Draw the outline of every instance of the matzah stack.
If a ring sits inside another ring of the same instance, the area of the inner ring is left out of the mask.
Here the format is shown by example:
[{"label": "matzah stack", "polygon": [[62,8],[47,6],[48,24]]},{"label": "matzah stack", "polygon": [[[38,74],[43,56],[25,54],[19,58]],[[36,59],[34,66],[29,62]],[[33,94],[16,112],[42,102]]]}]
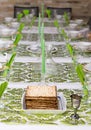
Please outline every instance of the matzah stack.
[{"label": "matzah stack", "polygon": [[28,86],[26,90],[25,97],[26,110],[27,109],[58,109],[57,93],[56,87],[57,86]]}]

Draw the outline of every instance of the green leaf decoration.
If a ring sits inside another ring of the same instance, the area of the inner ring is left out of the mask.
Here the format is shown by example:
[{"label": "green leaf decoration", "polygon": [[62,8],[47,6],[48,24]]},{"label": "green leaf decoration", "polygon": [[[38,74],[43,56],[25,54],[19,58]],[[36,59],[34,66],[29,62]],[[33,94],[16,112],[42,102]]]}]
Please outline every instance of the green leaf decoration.
[{"label": "green leaf decoration", "polygon": [[60,27],[58,21],[59,20],[54,20],[54,26],[58,28]]},{"label": "green leaf decoration", "polygon": [[14,52],[11,57],[10,59],[6,64],[7,67],[10,68],[15,58],[16,54],[16,52]]},{"label": "green leaf decoration", "polygon": [[7,66],[3,73],[3,76],[6,77],[7,77],[8,73],[9,75],[10,70]]},{"label": "green leaf decoration", "polygon": [[1,98],[8,85],[8,82],[2,82],[4,83],[0,84],[0,98]]},{"label": "green leaf decoration", "polygon": [[89,92],[88,89],[86,85],[84,85],[83,88],[84,98],[83,96],[84,100],[86,100],[88,99]]},{"label": "green leaf decoration", "polygon": [[66,26],[67,25],[69,25],[70,21],[67,11],[66,13],[65,11],[63,16],[65,21]]},{"label": "green leaf decoration", "polygon": [[69,52],[72,57],[74,56],[74,50],[72,46],[72,44],[71,46],[68,42],[66,45]]},{"label": "green leaf decoration", "polygon": [[80,80],[80,81],[82,84],[83,86],[85,83],[85,76],[82,65],[81,64],[77,64],[76,69],[77,74]]},{"label": "green leaf decoration", "polygon": [[45,11],[48,16],[48,18],[51,18],[51,10],[47,9],[45,10],[47,11]]},{"label": "green leaf decoration", "polygon": [[14,52],[11,57],[9,61],[7,61],[5,66],[6,66],[4,70],[3,74],[4,78],[5,76],[6,78],[9,73],[11,68],[11,66],[15,58],[16,54],[16,52]]},{"label": "green leaf decoration", "polygon": [[20,34],[17,34],[15,40],[13,44],[14,46],[18,46],[18,44],[22,37],[22,34],[18,33]]},{"label": "green leaf decoration", "polygon": [[20,13],[18,14],[17,15],[17,20],[20,21],[23,16],[23,15],[24,14]]},{"label": "green leaf decoration", "polygon": [[66,31],[65,33],[64,29],[61,29],[61,35],[67,40],[70,38],[68,37]]},{"label": "green leaf decoration", "polygon": [[18,32],[21,33],[25,25],[24,23],[21,23],[18,29]]},{"label": "green leaf decoration", "polygon": [[33,17],[30,23],[30,29],[32,27],[35,21],[36,17]]},{"label": "green leaf decoration", "polygon": [[30,11],[28,9],[24,9],[26,10],[23,10],[23,13],[25,16],[29,14]]}]

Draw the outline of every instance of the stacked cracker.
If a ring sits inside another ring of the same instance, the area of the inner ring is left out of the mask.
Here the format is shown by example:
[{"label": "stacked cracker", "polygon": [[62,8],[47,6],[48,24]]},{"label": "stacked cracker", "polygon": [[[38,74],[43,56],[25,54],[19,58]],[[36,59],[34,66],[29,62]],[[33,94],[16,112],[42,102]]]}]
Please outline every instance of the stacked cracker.
[{"label": "stacked cracker", "polygon": [[27,109],[58,109],[57,93],[56,86],[50,86],[52,87],[48,86],[28,86],[26,90],[25,97],[26,110]]}]

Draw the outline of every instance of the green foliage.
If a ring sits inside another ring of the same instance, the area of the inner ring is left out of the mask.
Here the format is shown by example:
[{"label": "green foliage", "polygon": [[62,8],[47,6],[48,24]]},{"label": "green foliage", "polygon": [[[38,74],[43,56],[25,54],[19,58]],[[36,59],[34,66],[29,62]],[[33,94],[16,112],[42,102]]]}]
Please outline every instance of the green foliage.
[{"label": "green foliage", "polygon": [[82,65],[81,64],[77,64],[76,69],[77,74],[80,80],[80,81],[84,87],[85,81],[85,76]]},{"label": "green foliage", "polygon": [[69,38],[67,34],[64,30],[65,29],[61,29],[61,35],[65,38],[63,39],[68,40]]},{"label": "green foliage", "polygon": [[66,45],[69,52],[72,57],[74,56],[74,50],[72,46],[72,44],[71,46],[68,42]]},{"label": "green foliage", "polygon": [[85,85],[83,87],[84,99],[87,100],[88,98],[89,92],[87,87],[89,86]]},{"label": "green foliage", "polygon": [[25,16],[29,14],[29,10],[28,9],[24,9],[23,12],[23,13]]},{"label": "green foliage", "polygon": [[63,15],[65,22],[66,25],[69,25],[70,21],[69,17],[67,13],[68,12],[64,12],[64,15]]},{"label": "green foliage", "polygon": [[6,64],[7,67],[10,68],[15,58],[16,54],[16,52],[14,52],[11,57],[10,59]]},{"label": "green foliage", "polygon": [[14,52],[10,58],[10,60],[6,62],[5,67],[3,74],[4,77],[7,77],[10,71],[11,67],[12,64],[15,58],[16,54],[16,52]]},{"label": "green foliage", "polygon": [[[83,66],[82,65],[77,63],[77,60],[75,56],[75,52],[72,46],[73,45],[71,45],[68,43],[66,43],[67,48],[72,59],[75,67],[76,72],[83,87],[83,91],[85,99],[89,98],[88,97],[88,90],[87,85],[88,87],[86,80],[85,74],[83,68]],[[61,34],[66,40],[69,39],[69,38],[64,30],[61,30]]]},{"label": "green foliage", "polygon": [[30,23],[30,29],[32,27],[35,21],[36,17],[33,17]]},{"label": "green foliage", "polygon": [[51,19],[51,10],[47,9],[45,10],[47,11],[45,11],[49,19],[50,17]]},{"label": "green foliage", "polygon": [[24,23],[21,23],[18,29],[18,33],[19,31],[21,33],[25,25]]},{"label": "green foliage", "polygon": [[20,13],[18,14],[17,15],[17,20],[20,21],[23,16],[23,15],[24,14]]},{"label": "green foliage", "polygon": [[60,27],[58,21],[59,20],[54,20],[54,26],[58,28]]},{"label": "green foliage", "polygon": [[4,83],[0,84],[0,98],[1,98],[8,85],[8,82],[2,82]]},{"label": "green foliage", "polygon": [[18,33],[20,34],[17,34],[15,40],[13,44],[15,45],[13,46],[18,46],[18,44],[22,37],[22,34]]}]

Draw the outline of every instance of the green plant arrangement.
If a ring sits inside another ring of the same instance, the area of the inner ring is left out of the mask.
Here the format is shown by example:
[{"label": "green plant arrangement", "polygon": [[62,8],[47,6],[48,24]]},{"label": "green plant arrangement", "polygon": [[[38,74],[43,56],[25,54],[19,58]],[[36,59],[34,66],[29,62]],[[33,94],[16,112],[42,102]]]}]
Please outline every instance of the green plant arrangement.
[{"label": "green plant arrangement", "polygon": [[24,23],[20,23],[20,25],[17,31],[17,32],[21,33],[25,25]]},{"label": "green plant arrangement", "polygon": [[45,11],[49,19],[51,18],[51,10],[47,9],[45,10],[47,11]]},{"label": "green plant arrangement", "polygon": [[72,46],[69,42],[69,38],[64,30],[62,30],[61,33],[62,34],[66,41],[66,46],[72,59],[75,69],[81,83],[83,88],[84,98],[85,99],[87,99],[89,94],[88,89],[88,83],[87,83],[85,74],[83,68],[82,64],[78,63],[77,60],[75,53],[75,51]]},{"label": "green plant arrangement", "polygon": [[23,16],[23,13],[19,13],[18,15],[17,13],[17,21],[20,21]]},{"label": "green plant arrangement", "polygon": [[61,30],[58,20],[54,20],[54,25],[57,29],[58,33],[58,37],[59,41],[63,39],[61,32],[62,28]]},{"label": "green plant arrangement", "polygon": [[25,25],[21,23],[18,29],[18,34],[17,34],[14,42],[13,43],[12,54],[10,58],[5,64],[3,75],[6,79],[6,81],[0,84],[0,98],[1,98],[8,85],[9,80],[10,76],[9,75],[11,68],[16,56],[16,50],[15,52],[17,45],[18,47],[18,44],[22,37],[22,34],[21,33],[24,26]]},{"label": "green plant arrangement", "polygon": [[65,21],[65,25],[69,25],[70,21],[67,11],[66,13],[65,11],[63,17]]},{"label": "green plant arrangement", "polygon": [[33,25],[36,19],[36,16],[34,16],[31,20],[29,27],[31,28]]},{"label": "green plant arrangement", "polygon": [[[9,60],[9,61],[6,62],[4,70],[3,76],[7,78],[8,75],[10,71],[11,67],[16,55],[15,51],[11,56]],[[9,76],[8,79],[9,81]]]},{"label": "green plant arrangement", "polygon": [[58,20],[54,20],[54,26],[59,30],[60,27],[59,24]]},{"label": "green plant arrangement", "polygon": [[0,86],[0,98],[1,98],[8,85],[8,82],[4,81],[6,82],[1,83]]},{"label": "green plant arrangement", "polygon": [[28,9],[24,9],[23,12],[24,16],[30,15],[29,14],[30,11]]}]

